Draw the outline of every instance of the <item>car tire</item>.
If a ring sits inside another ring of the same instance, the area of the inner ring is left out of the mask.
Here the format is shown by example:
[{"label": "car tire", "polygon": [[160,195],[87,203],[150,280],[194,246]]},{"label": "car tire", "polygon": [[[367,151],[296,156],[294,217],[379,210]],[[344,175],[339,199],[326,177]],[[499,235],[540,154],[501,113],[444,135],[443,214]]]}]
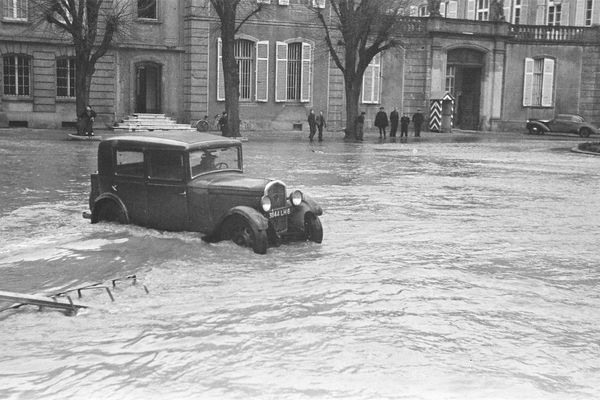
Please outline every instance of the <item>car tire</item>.
[{"label": "car tire", "polygon": [[529,133],[533,135],[539,135],[543,133],[543,132],[540,128],[540,127],[533,125],[534,126],[529,126]]},{"label": "car tire", "polygon": [[226,237],[239,246],[252,248],[255,253],[260,254],[266,254],[268,245],[268,239],[266,231],[261,231],[255,228],[254,225],[241,216],[234,216],[225,224],[225,233]]},{"label": "car tire", "polygon": [[196,127],[197,131],[201,132],[205,132],[209,130],[209,125],[207,121],[205,120],[200,120],[196,123]]},{"label": "car tire", "polygon": [[127,224],[127,219],[126,214],[122,208],[112,201],[110,201],[101,205],[98,214],[98,221],[113,222],[120,224]]},{"label": "car tire", "polygon": [[581,128],[579,132],[580,137],[587,138],[591,135],[591,133],[590,129],[586,128]]},{"label": "car tire", "polygon": [[323,229],[319,217],[311,213],[307,213],[305,216],[304,227],[306,240],[308,240],[317,243],[321,243],[323,239]]}]

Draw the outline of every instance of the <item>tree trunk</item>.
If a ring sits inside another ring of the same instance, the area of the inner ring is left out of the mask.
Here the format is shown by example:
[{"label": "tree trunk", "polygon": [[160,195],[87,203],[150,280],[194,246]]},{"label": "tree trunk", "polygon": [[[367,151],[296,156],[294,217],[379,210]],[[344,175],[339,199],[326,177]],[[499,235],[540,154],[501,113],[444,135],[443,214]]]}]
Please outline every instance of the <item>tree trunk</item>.
[{"label": "tree trunk", "polygon": [[359,103],[361,84],[356,82],[356,79],[347,78],[345,83],[346,97],[346,121],[345,140],[356,140],[357,136],[356,133],[356,120],[359,114]]},{"label": "tree trunk", "polygon": [[225,136],[236,137],[240,137],[239,128],[240,124],[239,117],[239,70],[234,51],[235,47],[235,11],[229,11],[233,14],[222,22],[222,57],[224,77],[225,93],[225,110],[227,113],[227,132],[224,133]]},{"label": "tree trunk", "polygon": [[89,105],[89,98],[92,75],[94,71],[93,66],[90,66],[86,55],[76,52],[75,78],[76,96],[76,116],[78,123],[78,131],[80,130],[79,121],[79,116],[85,112],[86,105]]}]

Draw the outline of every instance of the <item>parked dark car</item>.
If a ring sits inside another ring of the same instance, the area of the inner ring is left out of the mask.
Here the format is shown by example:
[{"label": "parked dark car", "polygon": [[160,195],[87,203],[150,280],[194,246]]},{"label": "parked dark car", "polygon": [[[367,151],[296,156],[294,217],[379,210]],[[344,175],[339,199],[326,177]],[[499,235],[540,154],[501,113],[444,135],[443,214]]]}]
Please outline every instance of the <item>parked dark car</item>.
[{"label": "parked dark car", "polygon": [[242,143],[237,140],[204,133],[176,132],[112,137],[101,141],[98,148],[98,171],[91,175],[91,191],[89,201],[91,222],[108,221],[133,224],[162,230],[202,232],[206,241],[231,240],[239,245],[251,247],[256,253],[265,254],[269,245],[279,245],[282,241],[305,240],[322,243],[323,231],[319,216],[323,214],[321,207],[307,195],[297,190],[289,191],[284,183],[278,180],[246,177],[243,172]]},{"label": "parked dark car", "polygon": [[527,130],[532,134],[543,134],[547,132],[574,133],[582,137],[588,137],[592,134],[598,134],[598,128],[591,124],[586,122],[583,117],[575,114],[558,114],[555,118],[550,120],[534,119],[528,119],[526,125]]}]

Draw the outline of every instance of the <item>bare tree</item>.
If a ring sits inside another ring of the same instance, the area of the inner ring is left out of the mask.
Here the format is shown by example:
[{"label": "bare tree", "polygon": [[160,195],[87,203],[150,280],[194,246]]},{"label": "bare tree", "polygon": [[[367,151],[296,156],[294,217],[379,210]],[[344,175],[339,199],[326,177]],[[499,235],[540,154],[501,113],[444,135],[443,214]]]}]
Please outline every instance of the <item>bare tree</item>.
[{"label": "bare tree", "polygon": [[106,54],[115,39],[120,33],[125,32],[126,22],[130,15],[129,8],[127,2],[118,1],[90,0],[30,0],[30,8],[34,14],[35,28],[45,27],[49,24],[57,28],[58,33],[66,36],[71,40],[75,50],[75,78],[76,108],[77,116],[81,115],[89,101],[91,83],[98,60]]},{"label": "bare tree", "polygon": [[323,9],[312,7],[325,32],[325,40],[329,53],[338,69],[343,73],[346,99],[346,139],[356,139],[356,132],[355,121],[358,114],[358,109],[364,73],[370,63],[377,54],[399,46],[400,29],[405,19],[401,17],[407,14],[411,0],[330,0],[329,3],[332,11],[331,20],[324,14]]},{"label": "bare tree", "polygon": [[236,137],[240,136],[239,129],[240,122],[239,115],[239,69],[238,64],[235,58],[235,36],[244,23],[257,14],[263,9],[263,5],[254,0],[209,0],[215,10],[220,20],[220,24],[222,47],[222,59],[224,79],[225,95],[225,110],[227,113],[227,132],[223,133],[226,136]]}]

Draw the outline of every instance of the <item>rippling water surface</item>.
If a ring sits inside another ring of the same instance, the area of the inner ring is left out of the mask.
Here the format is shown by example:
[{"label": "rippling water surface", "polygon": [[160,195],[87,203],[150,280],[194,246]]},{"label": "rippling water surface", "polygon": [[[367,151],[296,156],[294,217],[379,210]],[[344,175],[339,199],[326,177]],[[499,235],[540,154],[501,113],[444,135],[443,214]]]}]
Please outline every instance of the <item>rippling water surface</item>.
[{"label": "rippling water surface", "polygon": [[0,290],[34,293],[59,291],[66,287],[136,274],[139,283],[118,282],[113,303],[103,290],[85,291],[81,301],[93,307],[72,317],[31,307],[0,313],[0,399],[595,399],[600,391],[600,343],[599,240],[600,158],[571,153],[576,138],[542,139],[505,136],[453,134],[451,138],[423,138],[422,142],[349,144],[329,135],[324,143],[311,146],[299,135],[262,136],[254,133],[244,145],[247,175],[275,177],[310,194],[323,206],[324,244],[298,243],[270,249],[265,257],[228,243],[206,244],[194,233],[167,233],[130,226],[90,223],[80,217],[88,199],[89,173],[95,170],[97,144],[64,141],[61,136],[1,131],[0,146]]}]

